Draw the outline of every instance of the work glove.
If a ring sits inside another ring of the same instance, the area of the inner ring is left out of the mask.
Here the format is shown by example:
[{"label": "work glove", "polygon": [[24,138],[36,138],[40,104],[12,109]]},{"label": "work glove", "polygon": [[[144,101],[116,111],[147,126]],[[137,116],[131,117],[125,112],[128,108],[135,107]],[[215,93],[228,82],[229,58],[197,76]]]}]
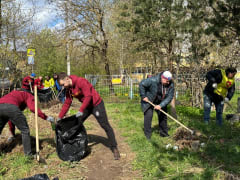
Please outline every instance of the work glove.
[{"label": "work glove", "polygon": [[76,116],[77,118],[81,116],[83,116],[83,112],[78,111],[76,114]]},{"label": "work glove", "polygon": [[229,98],[225,97],[224,100],[224,102],[229,102]]},{"label": "work glove", "polygon": [[55,121],[53,117],[49,116],[48,116],[46,120],[52,123],[56,122]]},{"label": "work glove", "polygon": [[213,83],[212,86],[215,90],[217,87],[217,83]]}]

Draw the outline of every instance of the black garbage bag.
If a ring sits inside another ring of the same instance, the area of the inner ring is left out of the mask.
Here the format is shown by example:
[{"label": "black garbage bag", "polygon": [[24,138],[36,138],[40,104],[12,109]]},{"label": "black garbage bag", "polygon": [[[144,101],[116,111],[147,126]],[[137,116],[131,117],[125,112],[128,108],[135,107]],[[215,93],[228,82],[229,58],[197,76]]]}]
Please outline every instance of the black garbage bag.
[{"label": "black garbage bag", "polygon": [[[27,178],[19,179],[22,180],[50,180],[48,176],[46,175],[48,174],[37,174],[35,175]],[[54,178],[53,180],[60,180],[58,178]]]},{"label": "black garbage bag", "polygon": [[47,103],[53,99],[53,92],[51,88],[47,88],[49,89],[43,89],[38,91],[38,96],[40,103]]},{"label": "black garbage bag", "polygon": [[57,153],[60,159],[64,161],[79,161],[84,158],[87,154],[88,141],[87,136],[86,130],[84,126],[81,122],[79,122],[75,115],[67,118],[62,119],[57,123],[55,131],[56,135],[56,147]]}]

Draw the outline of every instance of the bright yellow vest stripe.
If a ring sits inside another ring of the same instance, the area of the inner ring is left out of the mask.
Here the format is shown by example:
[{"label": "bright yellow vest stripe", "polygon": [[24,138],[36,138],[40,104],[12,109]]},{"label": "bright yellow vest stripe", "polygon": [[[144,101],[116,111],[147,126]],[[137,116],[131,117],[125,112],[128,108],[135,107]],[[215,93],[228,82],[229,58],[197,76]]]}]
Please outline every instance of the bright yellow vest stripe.
[{"label": "bright yellow vest stripe", "polygon": [[234,82],[234,77],[233,79],[229,79],[226,75],[225,70],[221,70],[222,78],[222,79],[221,83],[217,84],[217,88],[214,90],[214,94],[215,93],[225,98],[227,95],[229,87],[230,88],[234,85],[235,81]]}]

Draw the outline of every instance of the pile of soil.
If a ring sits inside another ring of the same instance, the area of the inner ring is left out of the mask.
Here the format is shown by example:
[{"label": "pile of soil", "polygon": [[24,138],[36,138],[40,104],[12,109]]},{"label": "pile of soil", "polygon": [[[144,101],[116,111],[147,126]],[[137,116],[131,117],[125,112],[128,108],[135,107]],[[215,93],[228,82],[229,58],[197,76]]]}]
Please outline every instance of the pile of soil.
[{"label": "pile of soil", "polygon": [[60,101],[56,99],[54,99],[50,100],[50,101],[46,103],[47,102],[39,103],[40,107],[40,108],[44,109],[51,108],[51,107],[62,103]]},{"label": "pile of soil", "polygon": [[178,128],[176,132],[173,137],[173,138],[176,142],[176,146],[177,145],[179,150],[185,149],[185,148],[189,149],[196,150],[199,148],[200,144],[200,140],[201,134],[199,133],[197,133],[193,135],[187,130],[181,127],[182,128]]},{"label": "pile of soil", "polygon": [[227,180],[239,180],[240,178],[239,176],[225,172],[224,173],[224,177],[225,175],[224,179]]}]

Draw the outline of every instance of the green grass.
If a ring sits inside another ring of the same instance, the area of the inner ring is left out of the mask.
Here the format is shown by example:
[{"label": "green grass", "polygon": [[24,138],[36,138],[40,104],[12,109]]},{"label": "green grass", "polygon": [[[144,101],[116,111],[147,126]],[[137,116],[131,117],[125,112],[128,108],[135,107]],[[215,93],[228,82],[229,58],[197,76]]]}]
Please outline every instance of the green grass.
[{"label": "green grass", "polygon": [[[27,157],[22,154],[17,153],[15,154],[10,155],[12,156],[5,157],[5,155],[1,155],[0,158],[1,165],[0,166],[0,179],[5,179],[7,178],[2,176],[6,173],[10,174],[7,179],[16,179],[21,178],[26,174],[30,172],[30,168],[33,166],[34,166],[33,160],[31,160]],[[3,160],[4,158],[4,162]]]},{"label": "green grass", "polygon": [[[225,121],[223,127],[216,126],[215,119],[215,111],[211,115],[211,122],[208,127],[203,124],[203,110],[197,108],[177,106],[178,120],[192,129],[200,131],[208,137],[204,142],[208,144],[198,152],[194,152],[186,149],[182,151],[176,151],[172,149],[166,149],[166,145],[170,143],[174,144],[172,137],[178,126],[175,122],[169,119],[168,121],[170,128],[169,134],[172,136],[165,138],[161,138],[158,134],[158,130],[157,126],[158,122],[155,112],[152,125],[153,129],[153,133],[151,141],[147,141],[143,133],[143,114],[140,108],[140,104],[130,102],[119,104],[105,104],[107,109],[108,114],[117,124],[126,140],[132,149],[136,154],[136,158],[133,163],[134,168],[142,171],[145,180],[155,179],[223,179],[223,172],[231,173],[240,176],[240,141],[239,137],[240,127],[239,123],[232,125]],[[50,163],[45,170],[44,165],[39,164],[34,160],[30,160],[21,153],[5,154],[0,154],[0,180],[4,179],[14,179],[28,177],[32,170],[37,171],[41,167],[41,172],[45,172],[50,176],[54,176],[63,170],[67,175],[71,170],[71,173],[80,173],[72,167],[83,169],[82,164],[76,164],[61,162],[60,164],[54,147],[49,146],[49,152],[54,152],[47,157]],[[235,95],[231,102],[235,109],[237,105],[237,97],[240,95]],[[92,129],[91,123],[87,121],[84,124],[87,130]],[[76,114],[77,110],[70,110],[70,115]],[[226,113],[232,113],[231,109],[227,106]],[[224,138],[224,143],[220,145],[219,140]],[[25,111],[26,116],[31,112]]]},{"label": "green grass", "polygon": [[[136,152],[137,157],[133,164],[136,169],[140,169],[143,173],[145,179],[223,179],[223,172],[232,173],[240,176],[240,141],[239,137],[240,127],[238,124],[232,125],[224,120],[224,124],[221,128],[217,126],[215,120],[215,112],[211,112],[211,122],[207,127],[203,122],[203,110],[196,108],[179,106],[177,107],[178,119],[184,124],[194,130],[198,130],[208,137],[205,139],[206,147],[201,148],[199,152],[194,152],[190,150],[176,151],[172,149],[166,149],[166,145],[170,143],[174,144],[172,137],[178,125],[168,118],[168,123],[170,127],[169,133],[171,136],[166,138],[161,138],[158,134],[158,130],[157,126],[158,122],[155,112],[152,125],[153,129],[153,134],[150,142],[146,140],[143,131],[143,114],[140,108],[140,104],[127,103],[125,104],[106,104],[109,116],[117,122],[132,150]],[[237,95],[235,96],[232,102],[236,104]],[[220,145],[219,140],[224,138],[224,143]]]}]

